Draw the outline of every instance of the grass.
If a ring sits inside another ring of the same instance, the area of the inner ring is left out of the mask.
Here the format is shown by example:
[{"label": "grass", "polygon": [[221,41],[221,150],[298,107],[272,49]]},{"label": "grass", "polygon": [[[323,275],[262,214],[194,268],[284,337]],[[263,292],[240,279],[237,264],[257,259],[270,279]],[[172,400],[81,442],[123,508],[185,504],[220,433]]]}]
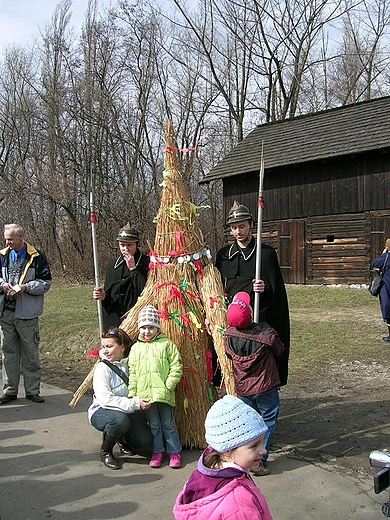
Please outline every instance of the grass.
[{"label": "grass", "polygon": [[[387,365],[388,357],[386,346],[380,337],[388,333],[381,317],[378,299],[371,296],[366,289],[342,287],[289,285],[287,289],[290,309],[291,324],[290,377],[296,381],[322,373],[329,364],[358,361],[366,363],[379,362]],[[88,361],[84,358],[88,351],[100,347],[96,302],[92,298],[92,285],[53,285],[46,297],[44,315],[40,318],[41,340],[40,352],[43,372],[43,380],[72,391],[76,390],[95,362],[94,358]]]},{"label": "grass", "polygon": [[92,296],[92,286],[80,285],[54,285],[45,296],[45,309],[40,321],[40,334],[41,338],[40,353],[43,380],[72,391],[76,390],[97,359],[86,361],[86,354],[92,349],[98,348],[100,344],[97,307],[96,303]]},{"label": "grass", "polygon": [[321,367],[326,368],[329,364],[358,361],[369,363],[375,361],[387,364],[387,351],[381,337],[387,334],[387,329],[381,317],[378,298],[372,297],[366,289],[347,287],[317,286],[288,286],[287,290],[290,308],[291,332],[290,373],[321,372]]}]

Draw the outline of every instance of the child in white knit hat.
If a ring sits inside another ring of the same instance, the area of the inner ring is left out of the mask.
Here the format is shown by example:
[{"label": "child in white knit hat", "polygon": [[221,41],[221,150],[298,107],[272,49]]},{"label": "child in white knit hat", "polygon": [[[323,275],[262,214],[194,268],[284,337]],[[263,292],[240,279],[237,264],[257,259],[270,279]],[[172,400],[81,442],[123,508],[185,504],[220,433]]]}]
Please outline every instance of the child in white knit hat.
[{"label": "child in white knit hat", "polygon": [[137,342],[132,346],[128,359],[129,373],[129,395],[151,400],[151,406],[145,412],[153,437],[152,456],[148,466],[156,468],[161,466],[165,449],[169,454],[169,466],[178,469],[181,465],[181,446],[173,413],[173,409],[175,405],[175,388],[180,380],[182,373],[182,363],[180,354],[177,348],[160,330],[160,324],[158,310],[149,304],[141,310],[138,317],[138,324],[139,334]]},{"label": "child in white knit hat", "polygon": [[206,440],[209,446],[202,454],[198,462],[197,470],[192,473],[175,502],[173,513],[175,520],[199,519],[220,520],[227,518],[231,520],[272,520],[266,500],[254,483],[250,475],[249,470],[254,464],[258,464],[265,452],[263,443],[264,435],[267,431],[267,427],[262,417],[252,408],[236,397],[227,395],[221,399],[215,402],[208,412],[205,422]]}]

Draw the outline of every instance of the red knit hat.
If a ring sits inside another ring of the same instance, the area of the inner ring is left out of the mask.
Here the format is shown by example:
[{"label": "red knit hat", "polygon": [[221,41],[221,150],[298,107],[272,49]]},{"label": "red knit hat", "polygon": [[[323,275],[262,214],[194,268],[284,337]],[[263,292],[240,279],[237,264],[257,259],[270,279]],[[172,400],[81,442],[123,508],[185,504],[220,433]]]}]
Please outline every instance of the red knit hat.
[{"label": "red knit hat", "polygon": [[227,320],[228,324],[237,328],[245,328],[251,323],[252,317],[251,315],[250,298],[249,294],[245,292],[238,292],[234,297],[232,302],[229,306],[227,310]]}]

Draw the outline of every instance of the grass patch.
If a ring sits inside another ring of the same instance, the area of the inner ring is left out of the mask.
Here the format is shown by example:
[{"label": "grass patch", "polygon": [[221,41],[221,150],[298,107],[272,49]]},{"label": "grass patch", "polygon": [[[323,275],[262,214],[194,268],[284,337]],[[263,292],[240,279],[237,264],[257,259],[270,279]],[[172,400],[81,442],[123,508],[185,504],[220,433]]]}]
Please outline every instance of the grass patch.
[{"label": "grass patch", "polygon": [[382,335],[387,335],[387,329],[381,317],[378,299],[371,296],[366,289],[345,287],[317,286],[288,286],[287,290],[290,308],[291,334],[290,373],[319,373],[331,363],[349,362],[358,360],[368,364],[374,361],[387,364],[387,352],[381,339]]}]

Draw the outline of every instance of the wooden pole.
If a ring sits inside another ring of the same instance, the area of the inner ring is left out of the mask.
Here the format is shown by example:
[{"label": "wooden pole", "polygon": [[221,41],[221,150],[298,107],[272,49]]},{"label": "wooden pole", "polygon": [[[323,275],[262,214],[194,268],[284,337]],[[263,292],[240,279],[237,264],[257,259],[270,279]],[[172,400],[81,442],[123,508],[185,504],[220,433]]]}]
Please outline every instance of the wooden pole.
[{"label": "wooden pole", "polygon": [[[90,218],[92,237],[94,267],[95,283],[95,287],[100,287],[99,277],[98,256],[97,247],[96,232],[96,228],[97,218],[94,205],[94,190],[91,178],[89,202],[90,202]],[[99,324],[99,330],[100,334],[99,337],[101,337],[103,331],[102,308],[102,303],[100,299],[97,299],[97,304]]]},{"label": "wooden pole", "polygon": [[[261,148],[260,168],[259,175],[259,187],[257,207],[258,207],[257,224],[257,236],[256,259],[255,279],[258,280],[261,276],[261,258],[262,236],[262,230],[263,210],[264,206],[263,191],[264,166],[263,143],[262,141]],[[256,292],[254,294],[254,322],[260,322],[260,293]]]}]

